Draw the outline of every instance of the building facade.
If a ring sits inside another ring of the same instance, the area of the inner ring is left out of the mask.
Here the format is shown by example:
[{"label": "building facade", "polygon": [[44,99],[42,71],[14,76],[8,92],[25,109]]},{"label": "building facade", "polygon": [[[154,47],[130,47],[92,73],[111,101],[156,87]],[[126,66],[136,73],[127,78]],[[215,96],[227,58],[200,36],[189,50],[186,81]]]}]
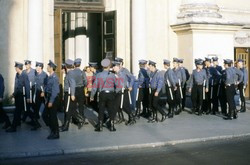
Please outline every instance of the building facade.
[{"label": "building facade", "polygon": [[[162,62],[163,59],[171,59],[174,57],[179,57],[185,59],[184,64],[190,71],[194,68],[194,58],[203,58],[209,56],[218,56],[221,61],[226,58],[235,59],[239,57],[246,59],[246,66],[249,67],[250,35],[250,1],[244,0],[240,0],[236,1],[232,0],[0,0],[0,72],[4,76],[6,84],[6,95],[10,95],[13,90],[15,73],[14,62],[28,59],[32,61],[34,66],[36,61],[47,63],[49,59],[55,60],[59,66],[66,58],[83,58],[83,66],[88,64],[88,62],[100,62],[102,58],[108,56],[111,58],[118,56],[125,59],[125,66],[131,70],[136,77],[138,70],[138,60],[143,59],[150,59],[156,61],[158,69],[163,69]],[[60,66],[57,72],[61,78],[60,71]]]}]

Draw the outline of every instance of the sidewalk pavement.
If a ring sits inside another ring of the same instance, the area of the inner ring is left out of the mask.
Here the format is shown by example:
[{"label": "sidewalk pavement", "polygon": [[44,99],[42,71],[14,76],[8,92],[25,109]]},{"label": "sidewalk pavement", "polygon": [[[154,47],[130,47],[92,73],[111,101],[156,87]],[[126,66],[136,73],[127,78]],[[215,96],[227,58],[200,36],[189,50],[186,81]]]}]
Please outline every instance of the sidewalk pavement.
[{"label": "sidewalk pavement", "polygon": [[[75,125],[71,124],[68,132],[60,133],[60,140],[46,140],[50,130],[46,127],[42,121],[43,127],[37,131],[30,131],[30,126],[24,123],[18,129],[16,133],[7,133],[3,130],[0,130],[0,160],[4,159],[41,156],[71,154],[97,151],[114,150],[149,147],[154,147],[170,145],[174,145],[180,143],[196,142],[221,139],[227,139],[237,137],[250,136],[250,103],[248,100],[247,105],[248,109],[246,113],[240,113],[238,119],[230,121],[223,120],[222,116],[218,115],[208,115],[198,116],[189,114],[187,110],[172,119],[168,119],[161,123],[147,123],[147,119],[141,118],[134,126],[125,126],[124,123],[116,126],[117,132],[111,132],[105,128],[103,132],[95,132],[93,126],[97,120],[96,114],[89,110],[87,115],[91,124],[84,126],[80,131]],[[59,113],[60,123],[61,124],[63,114]]]}]

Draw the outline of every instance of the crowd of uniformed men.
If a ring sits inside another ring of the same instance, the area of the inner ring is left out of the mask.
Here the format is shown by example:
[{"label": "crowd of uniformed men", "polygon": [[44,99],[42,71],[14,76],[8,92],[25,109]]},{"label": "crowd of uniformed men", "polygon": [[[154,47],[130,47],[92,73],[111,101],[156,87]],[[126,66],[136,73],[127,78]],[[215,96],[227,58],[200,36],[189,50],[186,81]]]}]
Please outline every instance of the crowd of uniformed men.
[{"label": "crowd of uniformed men", "polygon": [[[46,125],[50,128],[51,132],[47,139],[59,139],[59,131],[63,132],[68,131],[70,123],[76,124],[79,129],[84,125],[88,124],[86,117],[86,101],[84,93],[84,88],[91,89],[89,93],[90,104],[92,105],[92,109],[98,113],[98,120],[95,126],[95,131],[103,131],[103,124],[111,131],[116,131],[115,124],[119,124],[123,122],[127,125],[133,125],[141,117],[147,118],[149,123],[162,122],[167,118],[172,118],[176,115],[180,114],[185,107],[186,97],[186,92],[190,92],[191,96],[192,106],[191,113],[199,115],[220,113],[224,115],[224,119],[231,120],[237,118],[237,112],[246,112],[245,95],[245,91],[248,81],[248,74],[244,64],[244,60],[238,59],[235,63],[228,59],[224,60],[224,70],[218,63],[218,58],[195,59],[196,69],[193,70],[191,76],[186,68],[182,66],[184,60],[176,58],[173,59],[173,68],[170,67],[171,63],[169,60],[163,60],[164,72],[157,69],[155,61],[139,60],[139,74],[137,80],[127,69],[123,67],[123,59],[117,58],[113,61],[106,59],[101,61],[102,71],[98,71],[98,64],[91,62],[89,66],[94,75],[91,78],[86,76],[85,72],[80,69],[81,63],[81,59],[72,60],[68,59],[61,67],[62,72],[65,74],[63,90],[63,99],[60,99],[60,89],[59,80],[55,72],[57,65],[50,60],[47,66],[47,74],[44,70],[44,64],[36,61],[36,69],[31,69],[31,61],[25,59],[25,64],[26,70],[23,70],[23,64],[16,62],[15,65],[16,73],[14,91],[12,96],[15,100],[15,108],[13,120],[11,123],[8,116],[3,110],[2,105],[4,94],[4,79],[0,73],[0,111],[1,121],[5,123],[3,127],[8,132],[16,132],[18,126],[27,118],[31,119],[32,130],[37,130],[42,126],[39,122],[40,116],[39,112],[43,103],[45,106],[41,116]],[[59,127],[57,113],[62,101],[63,100],[64,118],[63,125]],[[238,89],[240,94],[241,109],[237,111],[234,97]],[[135,104],[135,110],[131,109],[132,102],[131,91],[136,89]],[[164,94],[167,98],[165,101],[161,99]],[[123,111],[127,114],[128,118],[124,117]],[[161,114],[161,119],[158,118],[158,114]],[[221,108],[219,111],[219,104]]]}]

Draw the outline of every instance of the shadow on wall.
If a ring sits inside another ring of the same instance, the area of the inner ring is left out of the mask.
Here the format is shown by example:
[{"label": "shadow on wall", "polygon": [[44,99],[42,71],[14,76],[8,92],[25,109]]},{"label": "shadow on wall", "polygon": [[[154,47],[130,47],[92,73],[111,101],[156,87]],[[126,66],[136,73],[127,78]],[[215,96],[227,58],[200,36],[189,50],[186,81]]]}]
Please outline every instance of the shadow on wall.
[{"label": "shadow on wall", "polygon": [[14,62],[12,60],[11,62],[10,53],[10,47],[12,43],[11,44],[10,37],[10,21],[8,21],[12,18],[10,18],[13,7],[15,3],[14,0],[0,0],[0,47],[0,72],[2,75],[5,81],[5,93],[4,104],[10,104],[13,102],[12,101],[9,97],[11,94],[13,90],[13,80],[14,76],[10,70],[14,69],[13,66]]}]

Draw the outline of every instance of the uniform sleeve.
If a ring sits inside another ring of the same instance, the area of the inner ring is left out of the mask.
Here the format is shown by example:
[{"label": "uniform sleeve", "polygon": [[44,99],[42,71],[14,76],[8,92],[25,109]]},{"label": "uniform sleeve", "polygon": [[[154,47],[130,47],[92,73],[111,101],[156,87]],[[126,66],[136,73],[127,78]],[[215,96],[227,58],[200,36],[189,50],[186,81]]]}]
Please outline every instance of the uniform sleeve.
[{"label": "uniform sleeve", "polygon": [[162,73],[161,75],[158,71],[158,75],[157,86],[157,92],[159,93],[160,92],[162,88],[164,83],[164,79],[162,75]]},{"label": "uniform sleeve", "polygon": [[43,88],[44,90],[48,82],[48,76],[45,72],[45,76],[43,84]]},{"label": "uniform sleeve", "polygon": [[1,74],[0,75],[0,98],[3,98],[4,92],[4,87],[5,89],[4,84],[4,80]]},{"label": "uniform sleeve", "polygon": [[75,92],[76,84],[74,77],[73,72],[69,72],[67,75],[68,77],[70,92],[71,96],[75,96]]},{"label": "uniform sleeve", "polygon": [[24,74],[23,79],[23,81],[25,89],[25,93],[26,99],[31,99],[30,96],[30,82],[28,78],[27,74]]},{"label": "uniform sleeve", "polygon": [[50,103],[54,103],[55,99],[58,95],[60,91],[59,88],[59,81],[57,77],[54,77],[53,81],[52,90],[51,96],[49,101]]},{"label": "uniform sleeve", "polygon": [[185,69],[181,69],[182,81],[182,85],[184,88],[184,85],[187,79],[186,76]]},{"label": "uniform sleeve", "polygon": [[129,84],[129,88],[132,88],[134,84],[135,80],[135,78],[127,69],[126,71],[126,75],[128,79]]},{"label": "uniform sleeve", "polygon": [[190,77],[188,82],[187,85],[188,88],[193,88],[193,76],[194,72],[193,72]]},{"label": "uniform sleeve", "polygon": [[238,82],[243,82],[243,75],[244,77],[243,72],[241,72],[238,68]]}]

